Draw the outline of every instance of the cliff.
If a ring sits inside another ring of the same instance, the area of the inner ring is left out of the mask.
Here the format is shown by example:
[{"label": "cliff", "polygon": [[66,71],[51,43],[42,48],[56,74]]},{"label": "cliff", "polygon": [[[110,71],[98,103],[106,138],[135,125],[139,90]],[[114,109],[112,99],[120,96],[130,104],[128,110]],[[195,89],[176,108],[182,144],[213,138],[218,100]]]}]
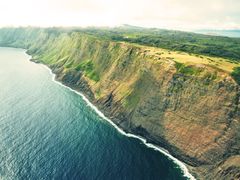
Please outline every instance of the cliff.
[{"label": "cliff", "polygon": [[187,164],[192,173],[199,179],[240,179],[240,113],[239,109],[240,97],[240,88],[231,75],[234,68],[238,67],[238,64],[222,58],[202,56],[173,51],[123,42],[117,42],[106,40],[79,32],[57,31],[50,32],[43,29],[32,29],[28,30],[20,29],[5,29],[0,32],[0,45],[26,48],[33,57],[33,61],[43,63],[50,67],[56,75],[57,80],[83,93],[117,125],[126,131],[143,136],[149,141],[167,149],[172,154]]}]

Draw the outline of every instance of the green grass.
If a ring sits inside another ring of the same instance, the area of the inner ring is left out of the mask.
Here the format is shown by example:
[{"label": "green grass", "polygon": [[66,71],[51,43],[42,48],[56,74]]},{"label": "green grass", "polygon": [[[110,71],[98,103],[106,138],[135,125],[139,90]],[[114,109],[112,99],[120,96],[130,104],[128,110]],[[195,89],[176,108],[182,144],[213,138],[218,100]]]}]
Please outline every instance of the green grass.
[{"label": "green grass", "polygon": [[186,66],[182,63],[176,62],[175,63],[175,67],[178,71],[184,67]]},{"label": "green grass", "polygon": [[231,61],[240,62],[240,38],[232,38],[226,37],[205,35],[188,32],[177,31],[171,30],[167,30],[152,28],[147,28],[133,27],[129,27],[107,28],[96,29],[98,28],[77,29],[79,31],[96,36],[100,38],[109,39],[115,41],[123,41],[132,43],[136,43],[142,45],[157,47],[162,48],[178,51],[182,51],[184,52],[210,56],[215,57],[220,57],[230,59]]},{"label": "green grass", "polygon": [[[111,41],[134,43],[134,47],[138,44],[143,45],[147,48],[154,47],[153,49],[163,48],[160,50],[169,51],[168,53],[161,54],[161,58],[173,58],[177,61],[176,66],[177,72],[188,75],[197,75],[201,72],[201,68],[189,65],[189,62],[197,64],[209,64],[230,73],[239,85],[239,71],[237,67],[232,73],[233,67],[239,66],[240,58],[240,38],[233,38],[203,35],[186,32],[134,27],[104,28],[56,28],[30,28],[4,28],[0,29],[0,46],[18,47],[28,49],[30,54],[34,55],[40,61],[46,64],[58,66],[63,66],[68,69],[73,68],[79,71],[83,71],[86,76],[95,81],[100,81],[99,76],[105,72],[111,65],[111,59],[118,59],[115,55],[125,51],[120,45],[116,45],[111,49]],[[129,54],[126,58],[126,62],[122,63],[124,70],[132,58],[127,58],[134,55]],[[101,57],[95,57],[95,53],[106,51],[106,53],[101,53]],[[189,56],[179,53],[175,52],[186,52],[194,56]],[[85,61],[90,58],[93,61]],[[113,53],[108,53],[109,50]]]},{"label": "green grass", "polygon": [[82,71],[84,72],[86,76],[95,81],[98,82],[100,79],[99,75],[95,72],[95,70],[93,62],[90,60],[86,60],[88,61],[85,61],[78,65],[75,69],[78,71]]},{"label": "green grass", "polygon": [[136,80],[134,84],[130,87],[130,92],[128,96],[126,98],[124,104],[124,106],[128,108],[133,109],[138,105],[142,97],[147,91],[147,90],[150,86],[151,80],[150,82],[151,77],[149,76],[151,76],[150,72],[145,71],[141,71],[139,74],[138,80]]},{"label": "green grass", "polygon": [[236,82],[240,85],[240,67],[235,67],[232,73],[231,74],[231,75]]},{"label": "green grass", "polygon": [[185,64],[177,62],[175,62],[175,66],[177,70],[177,72],[182,74],[189,75],[198,75],[201,71],[200,69],[192,66],[186,66]]}]

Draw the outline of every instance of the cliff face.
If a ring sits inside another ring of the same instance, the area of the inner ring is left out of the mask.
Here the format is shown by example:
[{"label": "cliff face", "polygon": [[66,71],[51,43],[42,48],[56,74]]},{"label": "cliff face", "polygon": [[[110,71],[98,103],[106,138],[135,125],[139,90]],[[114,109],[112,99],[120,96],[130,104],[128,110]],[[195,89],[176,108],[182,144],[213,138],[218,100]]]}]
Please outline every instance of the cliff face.
[{"label": "cliff face", "polygon": [[[120,42],[112,42],[79,33],[50,34],[40,31],[35,34],[41,34],[42,38],[37,41],[33,32],[24,35],[22,41],[8,41],[7,45],[28,48],[28,52],[33,56],[34,60],[48,65],[56,75],[58,80],[75,89],[82,92],[96,105],[115,123],[126,131],[140,135],[152,142],[165,148],[178,158],[188,164],[192,172],[201,179],[221,179],[240,178],[240,113],[239,109],[240,97],[239,85],[232,78],[228,72],[206,64],[196,63],[181,64],[177,59],[171,58],[171,52],[161,49],[156,50],[152,48]],[[3,36],[1,44],[7,43]]]}]

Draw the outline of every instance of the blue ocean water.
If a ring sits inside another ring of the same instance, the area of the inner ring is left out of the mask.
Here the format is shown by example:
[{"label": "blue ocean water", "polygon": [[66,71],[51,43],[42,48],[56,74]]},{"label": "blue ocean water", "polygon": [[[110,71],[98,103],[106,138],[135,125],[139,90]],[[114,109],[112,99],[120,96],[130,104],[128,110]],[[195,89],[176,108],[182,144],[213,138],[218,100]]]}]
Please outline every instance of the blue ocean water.
[{"label": "blue ocean water", "polygon": [[236,38],[240,38],[240,30],[198,30],[194,32],[208,35],[220,36],[231,37]]},{"label": "blue ocean water", "polygon": [[186,179],[179,167],[164,155],[146,146],[140,141],[136,139],[127,137],[121,134],[106,121],[97,115],[95,111],[88,106],[82,97],[52,81],[52,77],[47,70],[42,66],[28,61],[29,56],[24,53],[25,50],[9,48],[0,48],[0,158],[0,179],[12,180],[41,179],[46,180],[51,179],[62,180],[60,179],[107,180],[116,180],[120,179],[133,180],[149,179],[170,180],[179,180]]}]

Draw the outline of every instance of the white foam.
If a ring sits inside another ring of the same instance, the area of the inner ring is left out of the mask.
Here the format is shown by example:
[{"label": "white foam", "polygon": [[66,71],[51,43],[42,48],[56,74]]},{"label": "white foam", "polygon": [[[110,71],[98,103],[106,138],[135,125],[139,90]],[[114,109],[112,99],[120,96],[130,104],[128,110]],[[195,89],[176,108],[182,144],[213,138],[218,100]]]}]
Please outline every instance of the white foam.
[{"label": "white foam", "polygon": [[[135,138],[140,140],[148,147],[160,152],[169,158],[180,167],[182,171],[184,176],[188,178],[190,180],[196,180],[193,175],[189,172],[185,164],[173,156],[166,150],[162,148],[147,142],[146,139],[143,138],[139,136],[129,133],[127,133],[121,129],[108,118],[95,106],[81,93],[75,90],[74,90],[58,81],[55,80],[55,76],[56,76],[49,67],[43,64],[39,64],[41,65],[49,71],[49,72],[52,76],[52,81],[53,81],[61,86],[68,89],[73,92],[81,96],[83,100],[87,103],[87,105],[91,107],[99,116],[107,121],[122,134],[128,137],[130,137]],[[30,57],[29,61],[31,59]]]}]

